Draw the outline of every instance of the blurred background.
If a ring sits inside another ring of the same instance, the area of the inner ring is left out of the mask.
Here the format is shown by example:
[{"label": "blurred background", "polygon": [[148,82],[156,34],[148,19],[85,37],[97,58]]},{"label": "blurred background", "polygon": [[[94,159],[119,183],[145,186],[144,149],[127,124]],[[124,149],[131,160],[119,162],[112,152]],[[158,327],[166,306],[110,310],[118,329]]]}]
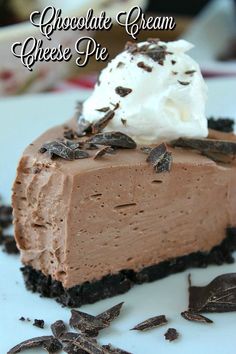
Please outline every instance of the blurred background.
[{"label": "blurred background", "polygon": [[[17,95],[32,92],[60,91],[73,89],[77,87],[86,88],[93,88],[98,72],[107,64],[103,62],[97,62],[92,58],[87,66],[83,68],[79,68],[73,59],[70,63],[36,63],[34,71],[30,72],[22,65],[20,61],[11,54],[10,49],[13,42],[23,40],[30,35],[40,38],[39,31],[28,22],[29,16],[32,11],[42,9],[46,6],[51,5],[62,9],[62,16],[84,16],[91,6],[97,14],[104,9],[108,15],[114,17],[118,11],[129,9],[135,5],[141,6],[145,12],[146,17],[171,15],[175,17],[177,25],[174,31],[141,31],[137,40],[144,40],[148,37],[157,37],[163,40],[174,40],[181,37],[186,39],[195,44],[195,49],[191,50],[191,55],[198,61],[205,77],[220,76],[231,76],[236,74],[236,0],[193,0],[189,1],[163,0],[62,0],[0,0],[0,96]],[[89,36],[94,36],[101,45],[107,47],[111,58],[121,51],[129,37],[125,32],[124,28],[114,24],[112,31],[99,31],[90,33]],[[64,46],[73,46],[77,39],[86,32],[72,31],[63,31],[54,34],[50,45],[56,46],[60,43]]]}]

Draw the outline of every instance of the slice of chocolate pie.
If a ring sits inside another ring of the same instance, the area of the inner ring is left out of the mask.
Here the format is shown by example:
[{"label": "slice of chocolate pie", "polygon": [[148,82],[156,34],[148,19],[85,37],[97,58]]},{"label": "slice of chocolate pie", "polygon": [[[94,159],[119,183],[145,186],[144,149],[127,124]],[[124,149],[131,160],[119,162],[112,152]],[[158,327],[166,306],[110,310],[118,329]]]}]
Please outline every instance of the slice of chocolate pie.
[{"label": "slice of chocolate pie", "polygon": [[103,71],[92,95],[79,109],[75,117],[65,125],[52,128],[41,136],[26,149],[19,163],[13,190],[13,199],[15,235],[24,266],[23,271],[27,287],[46,296],[54,297],[65,305],[76,306],[125,292],[134,284],[152,281],[193,266],[203,266],[233,261],[231,254],[236,247],[236,159],[236,140],[233,134],[212,131],[208,138],[207,120],[204,113],[206,88],[198,66],[185,52],[190,45],[183,41],[164,43],[152,39],[137,45],[130,44]]}]

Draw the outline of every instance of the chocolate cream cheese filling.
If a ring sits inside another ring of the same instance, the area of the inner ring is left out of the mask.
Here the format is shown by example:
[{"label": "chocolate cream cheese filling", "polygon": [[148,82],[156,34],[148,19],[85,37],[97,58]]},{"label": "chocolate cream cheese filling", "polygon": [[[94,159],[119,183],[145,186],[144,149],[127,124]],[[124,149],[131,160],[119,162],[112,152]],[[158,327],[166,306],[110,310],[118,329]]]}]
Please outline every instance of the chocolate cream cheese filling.
[{"label": "chocolate cream cheese filling", "polygon": [[[46,153],[41,155],[38,151],[45,142],[63,137],[64,127],[60,126],[47,131],[25,150],[19,164],[13,190],[13,199],[15,235],[23,263],[61,282],[65,289],[86,282],[92,282],[110,274],[116,274],[125,269],[139,271],[148,266],[196,252],[208,252],[215,246],[220,244],[226,236],[226,228],[236,226],[236,185],[235,180],[236,164],[223,164],[217,163],[195,151],[179,148],[168,148],[172,152],[173,162],[170,172],[156,173],[150,164],[146,163],[146,156],[139,148],[132,150],[118,149],[115,155],[105,155],[99,159],[92,158],[96,151],[88,151],[92,157],[80,160],[68,161],[59,158],[51,160]],[[74,129],[73,120],[67,124]]]}]

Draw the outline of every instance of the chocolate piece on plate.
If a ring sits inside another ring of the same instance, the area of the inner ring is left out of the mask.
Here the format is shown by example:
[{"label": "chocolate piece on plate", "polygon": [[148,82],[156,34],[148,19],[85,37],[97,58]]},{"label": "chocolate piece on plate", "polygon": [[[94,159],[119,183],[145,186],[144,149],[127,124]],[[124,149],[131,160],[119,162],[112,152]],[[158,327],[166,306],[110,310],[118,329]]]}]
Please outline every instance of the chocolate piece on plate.
[{"label": "chocolate piece on plate", "polygon": [[142,331],[151,329],[168,323],[168,322],[165,315],[160,315],[158,316],[152,317],[138,324],[130,330],[137,330]]}]

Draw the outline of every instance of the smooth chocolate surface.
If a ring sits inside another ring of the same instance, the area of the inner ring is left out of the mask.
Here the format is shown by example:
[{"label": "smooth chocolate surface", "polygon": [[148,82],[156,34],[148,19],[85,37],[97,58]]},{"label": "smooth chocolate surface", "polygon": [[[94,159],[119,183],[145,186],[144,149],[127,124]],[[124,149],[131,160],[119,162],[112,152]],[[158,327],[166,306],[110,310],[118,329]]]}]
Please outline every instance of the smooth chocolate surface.
[{"label": "smooth chocolate surface", "polygon": [[[170,172],[156,174],[152,167],[145,161],[146,157],[139,149],[127,150],[118,150],[115,155],[105,155],[100,159],[92,159],[97,151],[91,151],[91,158],[81,160],[67,161],[60,159],[51,160],[48,156],[37,153],[43,143],[63,137],[64,128],[60,126],[49,130],[27,148],[19,164],[17,175],[13,190],[13,203],[15,223],[15,234],[21,253],[23,263],[62,283],[65,289],[86,282],[93,282],[111,274],[116,274],[125,269],[130,269],[135,272],[141,272],[144,268],[186,255],[198,252],[207,253],[215,246],[221,243],[225,237],[225,229],[236,225],[236,188],[235,177],[236,167],[235,163],[224,165],[215,162],[195,151],[169,148],[172,154],[173,162]],[[71,121],[69,127],[74,128]]]}]

